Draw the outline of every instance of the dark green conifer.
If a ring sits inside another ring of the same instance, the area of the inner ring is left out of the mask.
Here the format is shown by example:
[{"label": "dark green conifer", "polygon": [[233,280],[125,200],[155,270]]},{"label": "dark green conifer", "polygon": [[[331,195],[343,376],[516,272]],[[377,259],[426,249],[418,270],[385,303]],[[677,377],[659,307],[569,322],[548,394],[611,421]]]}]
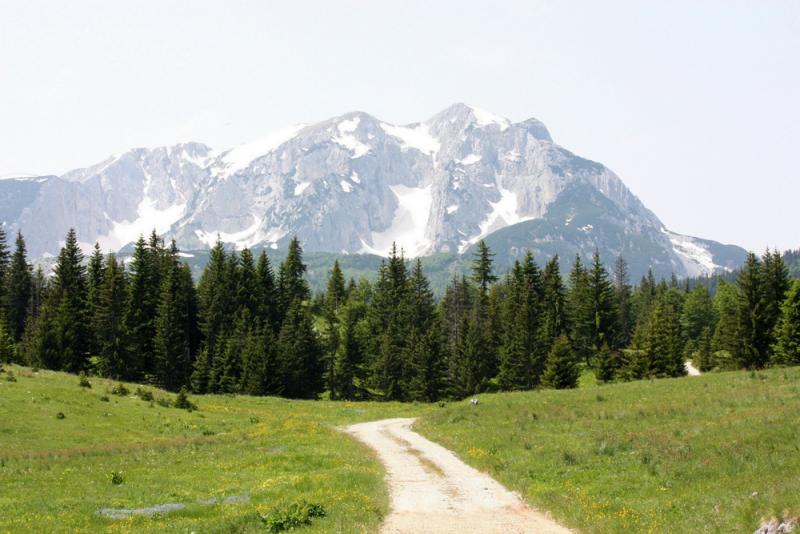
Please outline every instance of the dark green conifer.
[{"label": "dark green conifer", "polygon": [[562,335],[555,340],[548,356],[546,369],[543,378],[542,382],[544,386],[557,389],[568,389],[577,387],[580,371],[578,365],[577,357],[572,348],[570,341],[566,336]]}]

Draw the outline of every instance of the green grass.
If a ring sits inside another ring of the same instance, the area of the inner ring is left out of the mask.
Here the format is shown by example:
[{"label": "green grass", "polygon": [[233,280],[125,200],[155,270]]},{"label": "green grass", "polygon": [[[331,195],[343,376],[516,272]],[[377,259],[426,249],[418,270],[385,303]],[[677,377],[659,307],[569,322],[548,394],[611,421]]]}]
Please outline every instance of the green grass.
[{"label": "green grass", "polygon": [[[354,422],[424,413],[427,407],[389,403],[335,403],[247,397],[191,396],[200,409],[192,412],[162,406],[134,397],[135,385],[128,385],[132,395],[121,397],[108,393],[115,383],[91,377],[92,389],[80,388],[77,376],[5,365],[14,372],[17,382],[7,381],[4,373],[0,377],[0,532],[233,532],[266,531],[258,516],[303,501],[324,506],[328,516],[316,519],[302,532],[374,532],[389,506],[383,469],[368,449],[337,431],[336,427]],[[109,519],[97,515],[99,508],[143,508],[166,503],[186,503],[188,508],[149,518]],[[203,500],[245,496],[248,501],[228,504],[202,504]],[[111,482],[112,473],[122,474],[123,483],[116,485]],[[151,389],[156,398],[173,396],[159,390]]]},{"label": "green grass", "polygon": [[800,513],[800,367],[752,373],[740,372],[602,386],[566,391],[542,391],[481,396],[478,407],[461,402],[427,414],[415,427],[424,435],[455,451],[466,462],[489,473],[568,526],[590,533],[643,532],[754,532],[763,518]]}]

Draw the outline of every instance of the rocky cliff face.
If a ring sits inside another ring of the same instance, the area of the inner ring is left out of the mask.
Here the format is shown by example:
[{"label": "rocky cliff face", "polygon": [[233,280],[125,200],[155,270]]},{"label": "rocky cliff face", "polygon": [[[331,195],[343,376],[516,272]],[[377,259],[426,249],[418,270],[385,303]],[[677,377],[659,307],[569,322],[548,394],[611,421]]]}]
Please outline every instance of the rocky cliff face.
[{"label": "rocky cliff face", "polygon": [[731,266],[743,251],[720,248],[719,244],[670,233],[613,172],[598,163],[583,159],[555,144],[545,126],[535,119],[515,123],[465,104],[456,104],[423,122],[400,126],[387,124],[365,113],[355,112],[312,125],[300,125],[218,154],[202,144],[192,143],[153,149],[135,149],[93,166],[58,176],[0,181],[0,215],[10,231],[23,230],[32,255],[55,254],[68,227],[75,227],[81,240],[117,250],[153,229],[187,249],[208,248],[218,237],[237,246],[281,247],[296,234],[308,251],[386,254],[394,241],[409,257],[441,252],[466,253],[479,239],[491,236],[498,253],[513,255],[528,247],[542,254],[584,252],[598,247],[606,258],[621,253],[638,266],[652,266],[658,271],[693,275]]}]

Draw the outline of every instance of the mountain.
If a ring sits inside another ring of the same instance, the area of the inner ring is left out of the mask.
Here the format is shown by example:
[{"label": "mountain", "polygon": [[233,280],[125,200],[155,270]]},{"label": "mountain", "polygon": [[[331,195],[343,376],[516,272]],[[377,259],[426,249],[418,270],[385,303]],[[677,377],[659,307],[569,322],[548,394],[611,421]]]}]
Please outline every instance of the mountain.
[{"label": "mountain", "polygon": [[516,123],[464,104],[455,104],[425,121],[399,127],[358,111],[311,125],[299,125],[221,153],[196,142],[152,149],[137,148],[66,175],[0,180],[0,216],[10,231],[23,230],[32,255],[55,255],[67,227],[74,227],[87,245],[97,241],[106,249],[121,249],[153,228],[188,251],[207,248],[218,238],[237,246],[264,246],[280,250],[293,235],[298,236],[306,250],[341,254],[368,253],[385,256],[394,241],[409,256],[467,252],[484,237],[501,258],[511,260],[530,248],[537,256],[589,254],[597,247],[607,262],[620,253],[629,260],[634,277],[651,266],[657,274],[696,275],[734,267],[743,260],[744,250],[670,232],[608,168],[579,157],[555,143],[544,125],[535,118]]}]

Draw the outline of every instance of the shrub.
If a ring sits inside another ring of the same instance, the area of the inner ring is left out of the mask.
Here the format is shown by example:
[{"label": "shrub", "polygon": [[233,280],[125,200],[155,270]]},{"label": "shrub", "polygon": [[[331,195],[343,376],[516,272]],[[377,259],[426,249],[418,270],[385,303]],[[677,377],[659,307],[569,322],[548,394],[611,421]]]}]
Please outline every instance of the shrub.
[{"label": "shrub", "polygon": [[172,407],[172,403],[168,398],[164,397],[158,397],[155,402],[160,406],[168,408]]},{"label": "shrub", "polygon": [[9,371],[6,371],[6,380],[10,382],[16,382],[17,380],[14,374],[11,370],[7,370]]},{"label": "shrub", "polygon": [[112,471],[109,476],[110,480],[113,485],[120,485],[124,482],[124,478],[122,473],[117,471]]},{"label": "shrub", "polygon": [[60,419],[65,419],[66,416],[65,415],[63,412],[58,412],[56,415],[56,419],[62,420]]},{"label": "shrub", "polygon": [[265,525],[267,532],[274,534],[293,529],[298,527],[310,525],[313,519],[318,518],[325,517],[326,511],[322,505],[300,501],[291,504],[285,507],[271,511],[267,514],[259,514],[260,519]]},{"label": "shrub", "polygon": [[187,395],[187,391],[185,387],[182,387],[177,396],[174,402],[174,407],[191,411],[196,410],[197,406],[190,401]]},{"label": "shrub", "polygon": [[149,390],[139,387],[136,388],[135,395],[144,401],[153,401],[154,399],[153,393]]},{"label": "shrub", "polygon": [[125,386],[124,384],[120,382],[112,388],[111,393],[114,395],[123,396],[127,396],[130,392]]},{"label": "shrub", "polygon": [[100,397],[100,401],[103,402],[110,402],[110,400],[108,396],[106,395],[104,395]]},{"label": "shrub", "polygon": [[92,388],[91,384],[88,379],[87,375],[83,372],[82,371],[79,375],[79,386],[85,388]]}]

